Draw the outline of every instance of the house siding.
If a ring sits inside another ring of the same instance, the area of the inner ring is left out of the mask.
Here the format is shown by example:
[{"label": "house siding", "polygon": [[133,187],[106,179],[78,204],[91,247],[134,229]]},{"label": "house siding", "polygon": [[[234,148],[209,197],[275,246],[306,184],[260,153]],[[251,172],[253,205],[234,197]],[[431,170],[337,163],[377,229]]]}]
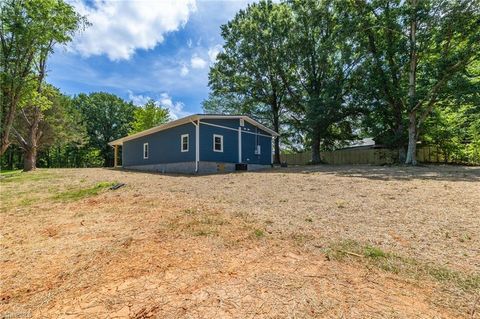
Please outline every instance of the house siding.
[{"label": "house siding", "polygon": [[[200,160],[202,161],[238,163],[238,135],[239,119],[216,119],[214,120],[202,120],[201,123],[208,123],[228,127],[232,129],[229,129],[213,126],[206,124],[200,124]],[[223,135],[223,152],[217,152],[213,151],[213,134]]]},{"label": "house siding", "polygon": [[[122,157],[123,167],[171,163],[177,163],[195,161],[195,126],[189,123],[161,131],[129,141],[124,142],[123,146]],[[189,134],[189,148],[188,152],[181,152],[181,134]],[[149,143],[149,155],[147,160],[143,158],[143,143]]]},{"label": "house siding", "polygon": [[[122,159],[123,167],[132,169],[151,170],[161,172],[195,172],[195,155],[196,151],[195,138],[195,127],[192,123],[188,123],[124,142],[122,150]],[[217,169],[217,163],[226,163],[230,164],[224,168],[228,171],[234,169],[234,164],[239,162],[239,150],[238,139],[240,123],[240,119],[202,119],[199,130],[199,171],[209,172]],[[271,164],[272,140],[270,134],[245,121],[244,125],[241,129],[242,149],[241,162],[249,164],[253,167]],[[217,152],[213,150],[213,134],[223,135],[223,152]],[[189,134],[189,152],[181,152],[181,138],[182,134]],[[148,159],[143,159],[143,143],[149,143],[149,154]],[[261,145],[261,155],[255,155],[256,145]],[[256,133],[264,135],[256,135],[251,133]],[[219,125],[214,126],[208,124]]]},{"label": "house siding", "polygon": [[[221,128],[204,124],[200,126],[200,161],[207,161],[238,163],[238,128],[240,125],[240,119],[212,119],[210,120],[202,120],[202,122],[217,125],[225,126],[232,129]],[[271,165],[272,154],[272,139],[270,134],[245,121],[242,130],[242,158],[240,162],[250,164]],[[213,134],[219,134],[224,136],[224,152],[222,153],[213,151]],[[255,155],[255,153],[257,142],[261,147],[261,155]],[[250,134],[257,133],[262,135]]]},{"label": "house siding", "polygon": [[[272,156],[272,141],[271,137],[246,133],[242,133],[242,162],[249,164],[256,164],[267,165],[271,164]],[[255,155],[256,145],[260,145],[261,150],[260,155]]]}]

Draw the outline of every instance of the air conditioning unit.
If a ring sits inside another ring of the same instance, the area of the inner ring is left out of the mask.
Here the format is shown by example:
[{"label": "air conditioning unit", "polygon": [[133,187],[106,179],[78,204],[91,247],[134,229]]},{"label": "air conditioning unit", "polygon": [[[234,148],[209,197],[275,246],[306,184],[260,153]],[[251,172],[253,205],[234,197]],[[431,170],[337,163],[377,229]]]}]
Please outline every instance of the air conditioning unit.
[{"label": "air conditioning unit", "polygon": [[255,151],[255,155],[260,155],[261,153],[261,146],[259,145],[258,144]]}]

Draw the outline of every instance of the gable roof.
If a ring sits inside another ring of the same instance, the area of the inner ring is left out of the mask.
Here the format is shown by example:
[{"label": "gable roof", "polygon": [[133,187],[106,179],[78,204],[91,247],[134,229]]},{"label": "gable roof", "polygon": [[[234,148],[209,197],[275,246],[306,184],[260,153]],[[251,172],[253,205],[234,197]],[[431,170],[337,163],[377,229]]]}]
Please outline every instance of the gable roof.
[{"label": "gable roof", "polygon": [[149,135],[160,131],[199,120],[206,119],[242,119],[247,122],[278,138],[279,134],[256,121],[249,117],[244,115],[231,115],[209,114],[195,114],[183,118],[172,121],[137,133],[123,137],[119,139],[107,143],[112,146],[117,145],[123,145],[123,142],[135,139],[141,137]]}]

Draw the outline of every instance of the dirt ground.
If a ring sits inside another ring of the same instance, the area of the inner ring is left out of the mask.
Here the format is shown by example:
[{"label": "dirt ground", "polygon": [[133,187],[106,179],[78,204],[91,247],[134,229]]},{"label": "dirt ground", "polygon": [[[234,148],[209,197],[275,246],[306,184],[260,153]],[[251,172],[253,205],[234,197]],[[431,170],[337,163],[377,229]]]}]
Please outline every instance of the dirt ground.
[{"label": "dirt ground", "polygon": [[[342,166],[309,166],[265,171],[201,176],[166,175],[105,169],[49,169],[28,173],[4,174],[0,179],[1,191],[0,318],[363,318],[480,318],[480,168],[447,166],[404,167]],[[106,182],[121,182],[127,185],[116,190],[108,190]]]}]

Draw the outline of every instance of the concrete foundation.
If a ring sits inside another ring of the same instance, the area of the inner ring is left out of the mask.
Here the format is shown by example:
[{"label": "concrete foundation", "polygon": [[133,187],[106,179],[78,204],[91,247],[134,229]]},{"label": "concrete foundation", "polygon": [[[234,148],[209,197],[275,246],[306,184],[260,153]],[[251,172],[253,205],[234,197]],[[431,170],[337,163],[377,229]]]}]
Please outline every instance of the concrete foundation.
[{"label": "concrete foundation", "polygon": [[[182,162],[178,163],[173,163],[155,164],[149,165],[129,166],[123,167],[126,169],[164,173],[195,174],[195,162]],[[228,172],[235,172],[235,163],[212,162],[200,161],[198,173],[201,174],[217,173]],[[247,169],[249,171],[253,171],[263,169],[267,169],[271,167],[270,165],[248,164]]]},{"label": "concrete foundation", "polygon": [[142,171],[148,171],[162,173],[174,173],[191,174],[195,173],[195,162],[180,162],[178,163],[172,163],[154,164],[148,165],[128,166],[124,166],[125,169],[137,170]]}]

